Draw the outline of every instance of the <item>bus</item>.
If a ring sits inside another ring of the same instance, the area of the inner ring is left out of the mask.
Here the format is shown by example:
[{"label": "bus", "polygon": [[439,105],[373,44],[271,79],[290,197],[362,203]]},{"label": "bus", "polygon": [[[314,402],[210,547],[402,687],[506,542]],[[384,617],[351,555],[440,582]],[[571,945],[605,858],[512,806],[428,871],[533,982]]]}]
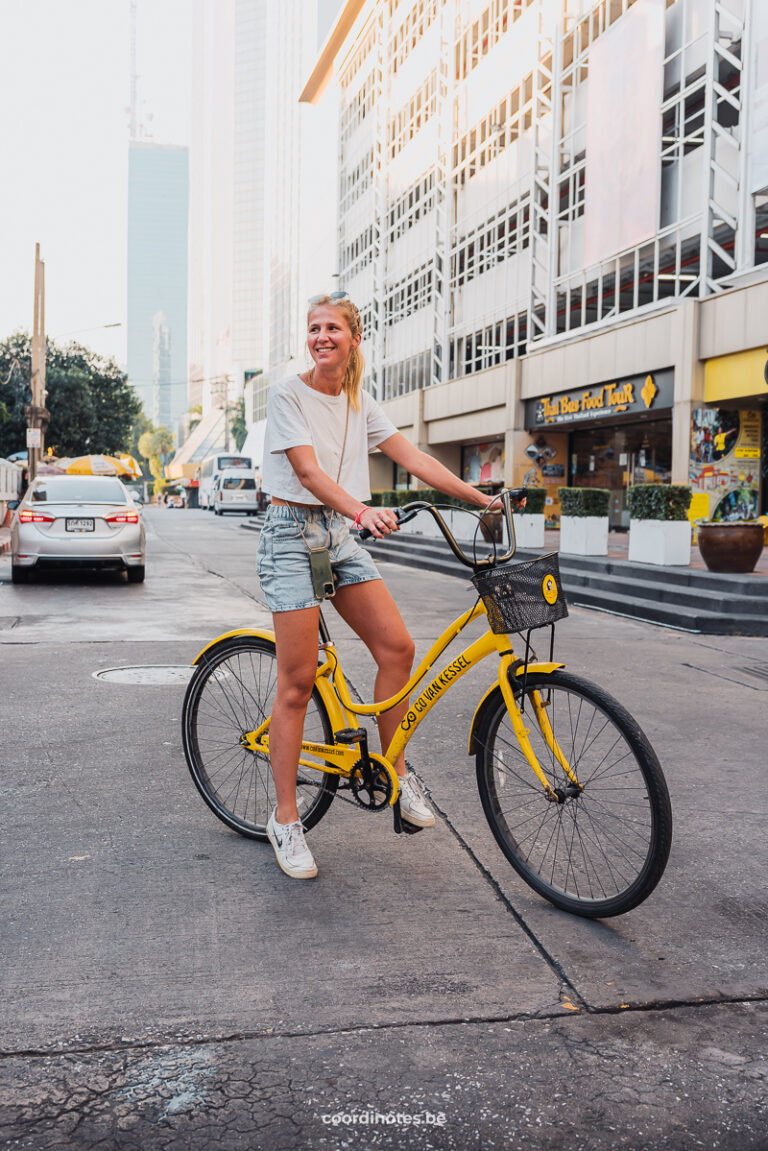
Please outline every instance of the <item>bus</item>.
[{"label": "bus", "polygon": [[213,510],[214,504],[214,493],[219,473],[224,469],[252,469],[252,461],[250,457],[228,453],[217,453],[206,458],[201,464],[199,480],[199,506],[208,510]]}]

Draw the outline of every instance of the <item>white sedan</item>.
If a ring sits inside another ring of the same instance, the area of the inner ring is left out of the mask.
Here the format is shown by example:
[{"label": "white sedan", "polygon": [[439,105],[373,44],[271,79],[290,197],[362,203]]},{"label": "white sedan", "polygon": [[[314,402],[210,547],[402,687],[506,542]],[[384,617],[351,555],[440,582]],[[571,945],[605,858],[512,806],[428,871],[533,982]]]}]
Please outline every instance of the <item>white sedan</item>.
[{"label": "white sedan", "polygon": [[12,579],[14,583],[26,583],[32,572],[56,567],[125,570],[129,582],[138,583],[145,579],[145,529],[140,509],[125,486],[115,477],[70,475],[44,475],[34,479],[14,512],[11,527]]}]

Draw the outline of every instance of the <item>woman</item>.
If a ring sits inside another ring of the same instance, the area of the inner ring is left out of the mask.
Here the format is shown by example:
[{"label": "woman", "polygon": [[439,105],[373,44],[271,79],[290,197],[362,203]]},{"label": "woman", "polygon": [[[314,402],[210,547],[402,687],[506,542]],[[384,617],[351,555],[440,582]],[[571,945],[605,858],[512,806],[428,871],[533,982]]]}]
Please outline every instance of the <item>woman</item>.
[{"label": "woman", "polygon": [[[380,539],[398,529],[396,517],[390,509],[369,507],[364,501],[370,498],[368,453],[377,448],[427,485],[486,509],[488,498],[456,477],[433,458],[417,449],[395,428],[369,393],[362,389],[361,322],[358,310],[345,295],[315,297],[309,304],[307,344],[314,367],[269,388],[262,485],[272,498],[258,546],[258,571],[266,602],[273,614],[277,649],[278,680],[270,727],[270,752],[277,802],[266,828],[282,871],[295,878],[315,877],[318,868],[307,845],[296,804],[296,781],[305,714],[314,683],[318,654],[319,591],[335,578],[334,607],[368,647],[378,667],[373,696],[376,701],[394,696],[410,678],[415,646],[368,552],[350,535],[346,519]],[[401,817],[420,828],[434,825],[434,816],[414,776],[407,774],[402,757],[395,766],[401,781]],[[386,749],[409,704],[405,701],[378,718],[382,749]]]}]

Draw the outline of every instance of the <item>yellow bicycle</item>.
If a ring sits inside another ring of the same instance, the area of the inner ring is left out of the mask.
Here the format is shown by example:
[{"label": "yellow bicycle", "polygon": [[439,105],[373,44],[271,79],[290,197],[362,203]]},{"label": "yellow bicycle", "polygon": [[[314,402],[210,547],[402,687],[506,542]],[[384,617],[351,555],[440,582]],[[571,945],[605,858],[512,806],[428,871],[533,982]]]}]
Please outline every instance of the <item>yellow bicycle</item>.
[{"label": "yellow bicycle", "polygon": [[[664,872],[671,845],[672,821],[668,791],[659,762],[647,738],[631,715],[603,689],[567,672],[552,657],[554,623],[568,613],[560,585],[556,554],[511,564],[515,549],[512,500],[525,494],[523,489],[501,494],[509,550],[481,558],[465,555],[436,507],[417,501],[400,510],[401,523],[422,512],[433,516],[455,556],[472,570],[478,601],[444,630],[398,695],[373,705],[354,699],[321,613],[320,657],[305,725],[297,790],[301,820],[308,830],[319,822],[337,795],[372,813],[393,808],[395,831],[417,831],[399,819],[397,762],[420,724],[463,675],[489,655],[497,656],[497,675],[477,704],[469,734],[468,753],[475,755],[477,783],[484,812],[498,845],[514,868],[530,886],[560,909],[591,918],[616,916],[638,905],[652,892]],[[220,636],[199,653],[184,701],[182,725],[185,756],[196,787],[214,814],[237,833],[263,841],[275,797],[269,757],[270,716],[277,683],[275,635],[269,630],[241,629]],[[485,631],[430,679],[415,697],[384,755],[371,751],[361,719],[375,717],[412,695],[449,645],[468,625],[484,618]],[[549,660],[538,660],[531,649],[531,630],[551,627]],[[512,635],[525,636],[524,656],[514,654]]]}]

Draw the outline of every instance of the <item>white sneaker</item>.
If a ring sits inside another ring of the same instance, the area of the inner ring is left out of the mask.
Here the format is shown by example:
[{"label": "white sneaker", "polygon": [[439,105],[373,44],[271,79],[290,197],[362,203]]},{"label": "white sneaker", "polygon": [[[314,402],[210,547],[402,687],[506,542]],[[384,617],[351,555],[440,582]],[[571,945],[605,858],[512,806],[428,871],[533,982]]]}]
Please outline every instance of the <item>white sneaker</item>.
[{"label": "white sneaker", "polygon": [[400,790],[399,797],[401,818],[418,827],[424,828],[434,826],[435,822],[435,816],[426,799],[419,782],[413,773],[409,773],[404,777],[400,777]]},{"label": "white sneaker", "polygon": [[304,830],[301,821],[296,821],[286,825],[280,824],[276,819],[276,808],[272,813],[266,827],[267,835],[274,849],[278,864],[284,873],[294,878],[302,879],[315,877],[318,872],[316,863],[305,841]]}]

